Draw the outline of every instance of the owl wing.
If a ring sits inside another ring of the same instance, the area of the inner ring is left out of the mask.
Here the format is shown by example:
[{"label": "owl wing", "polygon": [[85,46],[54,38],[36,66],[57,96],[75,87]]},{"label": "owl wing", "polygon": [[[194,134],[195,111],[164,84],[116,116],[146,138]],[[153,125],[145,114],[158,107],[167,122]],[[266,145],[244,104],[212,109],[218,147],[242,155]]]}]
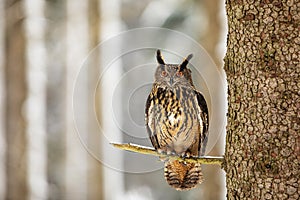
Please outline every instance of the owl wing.
[{"label": "owl wing", "polygon": [[200,155],[204,155],[207,142],[208,138],[208,134],[209,118],[208,109],[206,101],[202,94],[198,91],[195,90],[195,92],[199,108],[200,108],[200,116],[201,120],[198,121],[202,121],[203,131],[201,135],[200,134],[199,146],[198,144]]},{"label": "owl wing", "polygon": [[146,104],[145,112],[146,122],[146,128],[149,135],[149,137],[153,146],[155,149],[159,149],[160,145],[159,145],[157,136],[155,128],[155,118],[156,112],[155,107],[153,104],[153,96],[152,92],[151,92],[147,99]]}]

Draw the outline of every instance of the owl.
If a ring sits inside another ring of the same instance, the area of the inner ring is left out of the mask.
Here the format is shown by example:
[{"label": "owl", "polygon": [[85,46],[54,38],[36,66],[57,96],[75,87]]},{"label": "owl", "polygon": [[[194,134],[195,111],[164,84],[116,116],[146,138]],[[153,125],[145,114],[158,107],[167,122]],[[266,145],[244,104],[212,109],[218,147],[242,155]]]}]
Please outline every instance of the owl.
[{"label": "owl", "polygon": [[[191,156],[199,157],[198,156],[204,155],[207,141],[208,129],[209,122],[208,115],[208,109],[206,101],[202,94],[196,90],[192,80],[191,71],[187,66],[189,61],[193,55],[191,54],[185,58],[181,64],[166,64],[159,49],[156,56],[158,64],[155,74],[155,81],[153,84],[152,89],[147,99],[145,111],[146,127],[152,144],[157,151],[180,156],[184,158]],[[177,190],[188,190],[193,188],[203,181],[203,177],[200,164],[168,159],[164,160],[164,172],[165,178],[168,184]]]}]

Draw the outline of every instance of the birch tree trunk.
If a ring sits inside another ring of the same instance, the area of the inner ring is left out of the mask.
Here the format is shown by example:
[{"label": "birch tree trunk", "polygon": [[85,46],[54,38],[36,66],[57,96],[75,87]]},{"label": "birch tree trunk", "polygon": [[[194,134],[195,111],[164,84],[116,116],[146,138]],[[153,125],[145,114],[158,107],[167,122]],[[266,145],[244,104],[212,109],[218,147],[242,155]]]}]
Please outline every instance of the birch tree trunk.
[{"label": "birch tree trunk", "polygon": [[226,5],[228,20],[228,29],[227,53],[225,59],[225,68],[229,85],[228,92],[229,100],[225,161],[224,168],[226,172],[227,199],[299,199],[299,192],[300,176],[299,163],[300,95],[300,83],[299,79],[300,69],[299,61],[300,29],[300,4],[299,0],[291,1],[271,1],[265,0],[259,1],[227,0]]}]

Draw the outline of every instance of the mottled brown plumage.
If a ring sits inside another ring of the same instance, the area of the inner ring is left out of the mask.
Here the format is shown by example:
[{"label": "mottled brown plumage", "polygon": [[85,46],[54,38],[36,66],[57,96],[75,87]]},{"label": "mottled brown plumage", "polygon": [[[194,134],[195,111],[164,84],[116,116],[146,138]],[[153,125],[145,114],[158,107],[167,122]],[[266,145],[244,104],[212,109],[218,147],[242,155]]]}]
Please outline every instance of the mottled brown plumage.
[{"label": "mottled brown plumage", "polygon": [[[165,64],[165,63],[158,49],[157,56],[158,66],[155,75],[155,81],[147,100],[145,113],[146,115],[146,124],[150,139],[154,147],[159,151],[176,154],[183,157],[190,156],[199,156],[204,154],[207,140],[208,122],[208,110],[206,102],[202,94],[196,90],[193,84],[191,76],[191,70],[187,68],[188,63],[192,56],[190,55],[180,64]],[[200,164],[182,162],[175,160],[165,160],[165,177],[169,185],[178,190],[187,190],[193,188],[203,180]]]}]

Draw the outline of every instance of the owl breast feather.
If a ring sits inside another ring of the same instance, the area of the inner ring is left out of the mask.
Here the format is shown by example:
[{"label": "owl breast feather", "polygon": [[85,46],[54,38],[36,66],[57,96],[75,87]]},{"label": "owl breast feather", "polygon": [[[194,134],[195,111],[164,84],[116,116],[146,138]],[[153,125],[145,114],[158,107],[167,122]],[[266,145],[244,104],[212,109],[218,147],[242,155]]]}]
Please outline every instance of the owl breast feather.
[{"label": "owl breast feather", "polygon": [[161,133],[165,136],[170,136],[166,142],[171,151],[174,151],[179,154],[187,150],[195,141],[195,134],[196,132],[195,127],[197,130],[197,125],[193,124],[193,120],[196,116],[196,112],[189,108],[189,103],[187,99],[184,99],[188,96],[181,95],[182,91],[176,91],[174,92],[169,90],[166,94],[168,98],[165,100],[165,104],[163,105],[165,112],[163,123],[161,126]]},{"label": "owl breast feather", "polygon": [[174,127],[178,124],[181,119],[181,116],[179,115],[174,114],[176,113],[170,112],[172,113],[168,113],[168,119],[170,123],[170,125]]}]

